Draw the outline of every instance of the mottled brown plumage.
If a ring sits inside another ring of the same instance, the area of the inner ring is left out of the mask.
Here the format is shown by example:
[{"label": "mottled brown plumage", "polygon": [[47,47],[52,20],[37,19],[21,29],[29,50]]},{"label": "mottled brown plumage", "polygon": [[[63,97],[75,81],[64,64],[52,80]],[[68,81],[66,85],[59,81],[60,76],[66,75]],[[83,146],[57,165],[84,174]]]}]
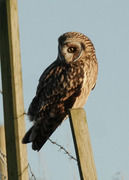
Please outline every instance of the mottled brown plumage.
[{"label": "mottled brown plumage", "polygon": [[39,79],[39,83],[37,89],[36,95],[32,101],[29,108],[28,113],[29,119],[35,123],[30,130],[26,134],[23,139],[22,143],[27,143],[32,142],[32,148],[39,151],[44,144],[55,130],[67,116],[69,108],[79,108],[83,107],[91,91],[95,86],[97,78],[98,67],[97,60],[95,54],[95,50],[93,45],[89,38],[84,35],[80,33],[74,32],[68,32],[59,37],[58,55],[57,60],[52,63],[44,72]]}]

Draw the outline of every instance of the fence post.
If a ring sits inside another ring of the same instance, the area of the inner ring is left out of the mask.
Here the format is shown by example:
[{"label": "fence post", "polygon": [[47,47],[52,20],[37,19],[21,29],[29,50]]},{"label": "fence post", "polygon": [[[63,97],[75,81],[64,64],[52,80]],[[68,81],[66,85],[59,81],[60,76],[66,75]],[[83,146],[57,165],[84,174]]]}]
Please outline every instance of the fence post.
[{"label": "fence post", "polygon": [[75,150],[77,158],[79,171],[80,175],[80,179],[83,180],[97,180],[97,175],[94,161],[92,149],[89,134],[88,127],[87,123],[86,116],[84,109],[70,109],[69,113],[70,121],[71,128],[74,142]]},{"label": "fence post", "polygon": [[3,96],[4,112],[4,119],[6,139],[7,164],[8,168],[8,180],[28,180],[28,172],[27,165],[28,167],[27,156],[27,150],[26,146],[21,143],[22,138],[25,132],[24,112],[23,97],[22,79],[21,68],[20,51],[19,34],[18,17],[17,8],[17,0],[0,0],[0,49],[1,61],[2,83]]}]

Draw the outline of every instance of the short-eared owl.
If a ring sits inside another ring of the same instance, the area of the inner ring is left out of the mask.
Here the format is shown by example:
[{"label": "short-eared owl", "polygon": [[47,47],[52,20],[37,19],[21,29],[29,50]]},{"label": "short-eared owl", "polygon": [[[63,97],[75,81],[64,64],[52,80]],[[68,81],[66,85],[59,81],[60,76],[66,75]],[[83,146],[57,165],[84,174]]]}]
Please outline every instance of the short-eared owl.
[{"label": "short-eared owl", "polygon": [[22,141],[23,143],[27,143],[32,142],[32,146],[33,150],[39,151],[41,148],[51,135],[66,117],[70,108],[82,108],[84,105],[91,91],[95,86],[97,78],[98,69],[98,65],[95,53],[95,50],[93,45],[89,38],[84,35],[80,33],[74,32],[67,32],[59,37],[58,42],[59,42],[58,49],[58,55],[56,60],[44,71],[39,80],[39,83],[37,89],[36,95],[32,101],[28,110],[28,114],[30,121],[33,121],[33,125],[30,129],[25,135]]}]

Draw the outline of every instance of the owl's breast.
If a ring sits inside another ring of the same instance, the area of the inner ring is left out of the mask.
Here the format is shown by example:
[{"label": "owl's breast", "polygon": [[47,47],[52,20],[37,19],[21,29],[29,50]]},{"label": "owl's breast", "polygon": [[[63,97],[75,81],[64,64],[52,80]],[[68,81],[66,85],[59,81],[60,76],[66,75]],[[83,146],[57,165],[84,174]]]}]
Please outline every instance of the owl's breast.
[{"label": "owl's breast", "polygon": [[83,107],[85,104],[88,97],[90,93],[90,91],[88,89],[84,88],[82,88],[81,91],[80,95],[77,97],[76,98],[75,103],[74,103],[72,108],[83,108]]},{"label": "owl's breast", "polygon": [[90,91],[89,80],[87,78],[86,73],[83,80],[83,85],[82,86],[80,95],[76,97],[75,103],[74,104],[72,108],[83,108],[84,104],[85,104],[87,99],[89,95],[91,90]]},{"label": "owl's breast", "polygon": [[84,72],[83,83],[81,89],[81,94],[80,92],[79,96],[76,97],[75,103],[74,103],[72,108],[83,108],[83,107],[85,104],[91,91],[95,85],[96,83],[97,76],[96,75],[96,71],[93,69],[95,69],[94,66],[92,66],[88,64],[86,64],[84,68]]}]

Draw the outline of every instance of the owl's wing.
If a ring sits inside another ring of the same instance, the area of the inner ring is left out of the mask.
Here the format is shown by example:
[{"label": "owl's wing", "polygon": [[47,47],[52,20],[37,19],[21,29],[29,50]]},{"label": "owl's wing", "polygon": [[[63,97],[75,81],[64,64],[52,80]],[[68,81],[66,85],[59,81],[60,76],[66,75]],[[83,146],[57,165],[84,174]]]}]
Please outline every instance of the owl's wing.
[{"label": "owl's wing", "polygon": [[67,64],[54,62],[51,66],[46,69],[44,73],[40,77],[35,98],[33,99],[28,111],[28,115],[30,116],[30,120],[36,120],[36,118],[35,118],[39,112],[43,110],[44,111],[47,109],[45,108],[49,109],[49,105],[50,106],[55,103],[57,105],[62,103],[62,104],[66,101],[74,94],[77,96],[79,95],[82,84],[84,74],[83,69],[79,69],[81,68],[75,64]]},{"label": "owl's wing", "polygon": [[39,85],[38,85],[36,94],[38,94],[38,92],[40,91],[40,87],[39,89],[40,85],[39,87],[40,83],[44,82],[43,81],[52,69],[59,65],[60,61],[59,63],[59,60],[55,60],[52,64],[48,66],[44,72],[42,74],[39,79]]}]

